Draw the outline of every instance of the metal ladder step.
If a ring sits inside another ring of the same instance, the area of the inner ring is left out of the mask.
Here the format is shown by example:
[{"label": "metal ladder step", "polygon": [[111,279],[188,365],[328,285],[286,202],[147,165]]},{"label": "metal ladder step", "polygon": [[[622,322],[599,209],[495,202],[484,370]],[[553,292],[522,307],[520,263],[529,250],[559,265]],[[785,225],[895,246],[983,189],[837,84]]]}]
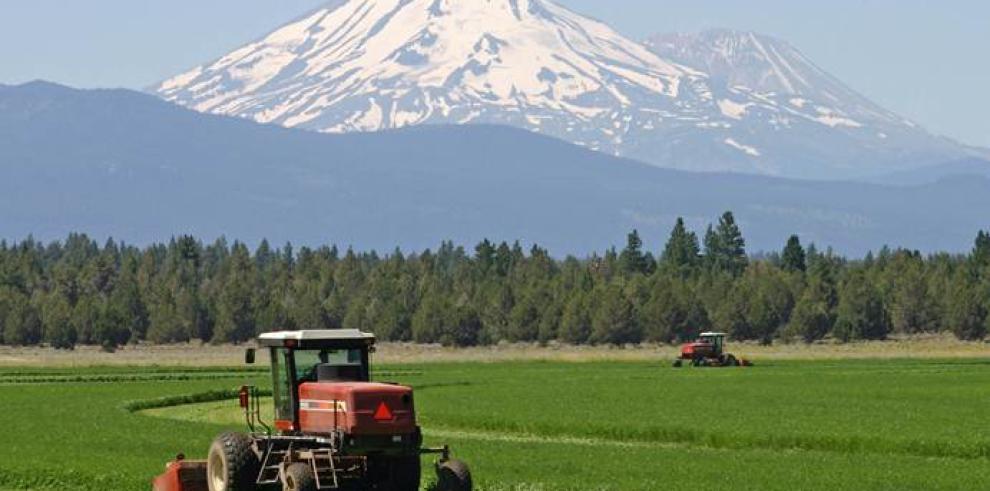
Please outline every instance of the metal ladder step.
[{"label": "metal ladder step", "polygon": [[[275,484],[280,482],[281,464],[287,452],[283,450],[269,450],[266,454],[262,463],[262,467],[257,480],[258,484],[266,485],[269,484]],[[273,460],[276,463],[272,464]]]},{"label": "metal ladder step", "polygon": [[[339,489],[339,482],[333,454],[331,450],[326,450],[322,452],[314,452],[313,457],[312,464],[318,490]],[[328,465],[322,468],[317,463],[324,459]],[[330,481],[325,486],[323,481]]]}]

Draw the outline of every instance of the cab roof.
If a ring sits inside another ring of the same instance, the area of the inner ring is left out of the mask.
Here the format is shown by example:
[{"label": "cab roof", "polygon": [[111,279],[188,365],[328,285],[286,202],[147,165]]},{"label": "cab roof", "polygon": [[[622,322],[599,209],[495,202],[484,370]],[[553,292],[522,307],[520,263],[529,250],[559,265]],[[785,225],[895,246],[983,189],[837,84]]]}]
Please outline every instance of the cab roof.
[{"label": "cab roof", "polygon": [[312,330],[280,331],[261,334],[258,339],[260,345],[270,347],[323,348],[342,348],[363,347],[373,345],[376,340],[374,334],[364,332],[354,329],[337,329],[335,330]]},{"label": "cab roof", "polygon": [[700,337],[727,337],[727,333],[715,332],[704,332],[700,334]]}]

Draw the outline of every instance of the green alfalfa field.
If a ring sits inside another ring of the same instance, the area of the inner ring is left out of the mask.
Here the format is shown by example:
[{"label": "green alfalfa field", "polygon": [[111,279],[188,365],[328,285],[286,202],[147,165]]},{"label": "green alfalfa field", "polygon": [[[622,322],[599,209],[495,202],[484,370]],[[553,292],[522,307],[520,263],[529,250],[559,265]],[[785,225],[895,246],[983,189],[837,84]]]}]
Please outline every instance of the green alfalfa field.
[{"label": "green alfalfa field", "polygon": [[[479,490],[652,490],[664,489],[809,490],[861,489],[876,490],[990,489],[990,361],[978,359],[888,360],[765,361],[750,369],[672,369],[667,361],[518,361],[402,364],[378,367],[376,378],[411,384],[417,391],[417,407],[429,444],[450,443],[456,455],[471,464]],[[215,434],[242,427],[233,389],[246,382],[270,387],[266,372],[259,368],[125,367],[55,368],[0,368],[0,408],[4,429],[0,453],[0,490],[149,490],[151,478],[178,452],[202,458]]]}]

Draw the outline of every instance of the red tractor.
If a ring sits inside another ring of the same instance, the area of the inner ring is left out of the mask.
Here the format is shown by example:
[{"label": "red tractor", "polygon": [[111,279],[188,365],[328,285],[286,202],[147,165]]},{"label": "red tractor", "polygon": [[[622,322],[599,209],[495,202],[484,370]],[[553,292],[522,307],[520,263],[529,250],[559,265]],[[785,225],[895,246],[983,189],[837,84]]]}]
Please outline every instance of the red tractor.
[{"label": "red tractor", "polygon": [[[259,345],[269,350],[273,380],[274,420],[271,425],[262,420],[257,389],[244,386],[240,392],[240,405],[244,410],[250,433],[223,433],[213,442],[206,462],[184,461],[181,456],[154,483],[154,491],[248,491],[276,489],[291,491],[345,490],[418,491],[421,479],[421,454],[437,454],[437,491],[471,491],[471,475],[465,463],[450,458],[449,448],[425,448],[415,414],[412,388],[393,384],[371,382],[370,354],[373,350],[375,336],[354,330],[270,332],[259,337]],[[245,355],[247,363],[254,363],[255,351],[250,348]]]},{"label": "red tractor", "polygon": [[674,363],[674,367],[681,367],[685,362],[689,362],[692,366],[701,367],[725,367],[752,366],[748,360],[735,357],[732,353],[724,353],[726,333],[705,332],[699,335],[698,341],[682,345],[680,357]]}]

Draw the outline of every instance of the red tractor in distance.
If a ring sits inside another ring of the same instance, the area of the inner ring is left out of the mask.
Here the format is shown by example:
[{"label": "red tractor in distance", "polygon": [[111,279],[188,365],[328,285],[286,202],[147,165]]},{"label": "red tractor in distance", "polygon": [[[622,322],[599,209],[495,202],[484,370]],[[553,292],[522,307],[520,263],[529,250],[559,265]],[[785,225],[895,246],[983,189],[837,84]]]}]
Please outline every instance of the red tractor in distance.
[{"label": "red tractor in distance", "polygon": [[[239,400],[251,432],[221,434],[213,443],[206,461],[195,462],[176,459],[154,483],[154,491],[249,491],[279,489],[286,491],[347,490],[419,491],[421,478],[421,454],[437,454],[437,491],[469,491],[473,488],[470,472],[463,462],[451,459],[449,448],[425,448],[416,420],[412,388],[393,384],[371,382],[370,354],[376,341],[373,335],[353,330],[316,330],[266,333],[259,337],[259,345],[269,350],[273,383],[274,419],[271,425],[262,420],[258,392],[254,387],[242,387]],[[250,348],[245,355],[248,364],[254,363],[255,351]]]},{"label": "red tractor in distance", "polygon": [[696,367],[725,367],[752,366],[750,361],[736,357],[732,354],[724,352],[726,333],[706,332],[700,334],[697,341],[682,346],[680,356],[674,363],[674,367],[681,367],[686,361]]}]

